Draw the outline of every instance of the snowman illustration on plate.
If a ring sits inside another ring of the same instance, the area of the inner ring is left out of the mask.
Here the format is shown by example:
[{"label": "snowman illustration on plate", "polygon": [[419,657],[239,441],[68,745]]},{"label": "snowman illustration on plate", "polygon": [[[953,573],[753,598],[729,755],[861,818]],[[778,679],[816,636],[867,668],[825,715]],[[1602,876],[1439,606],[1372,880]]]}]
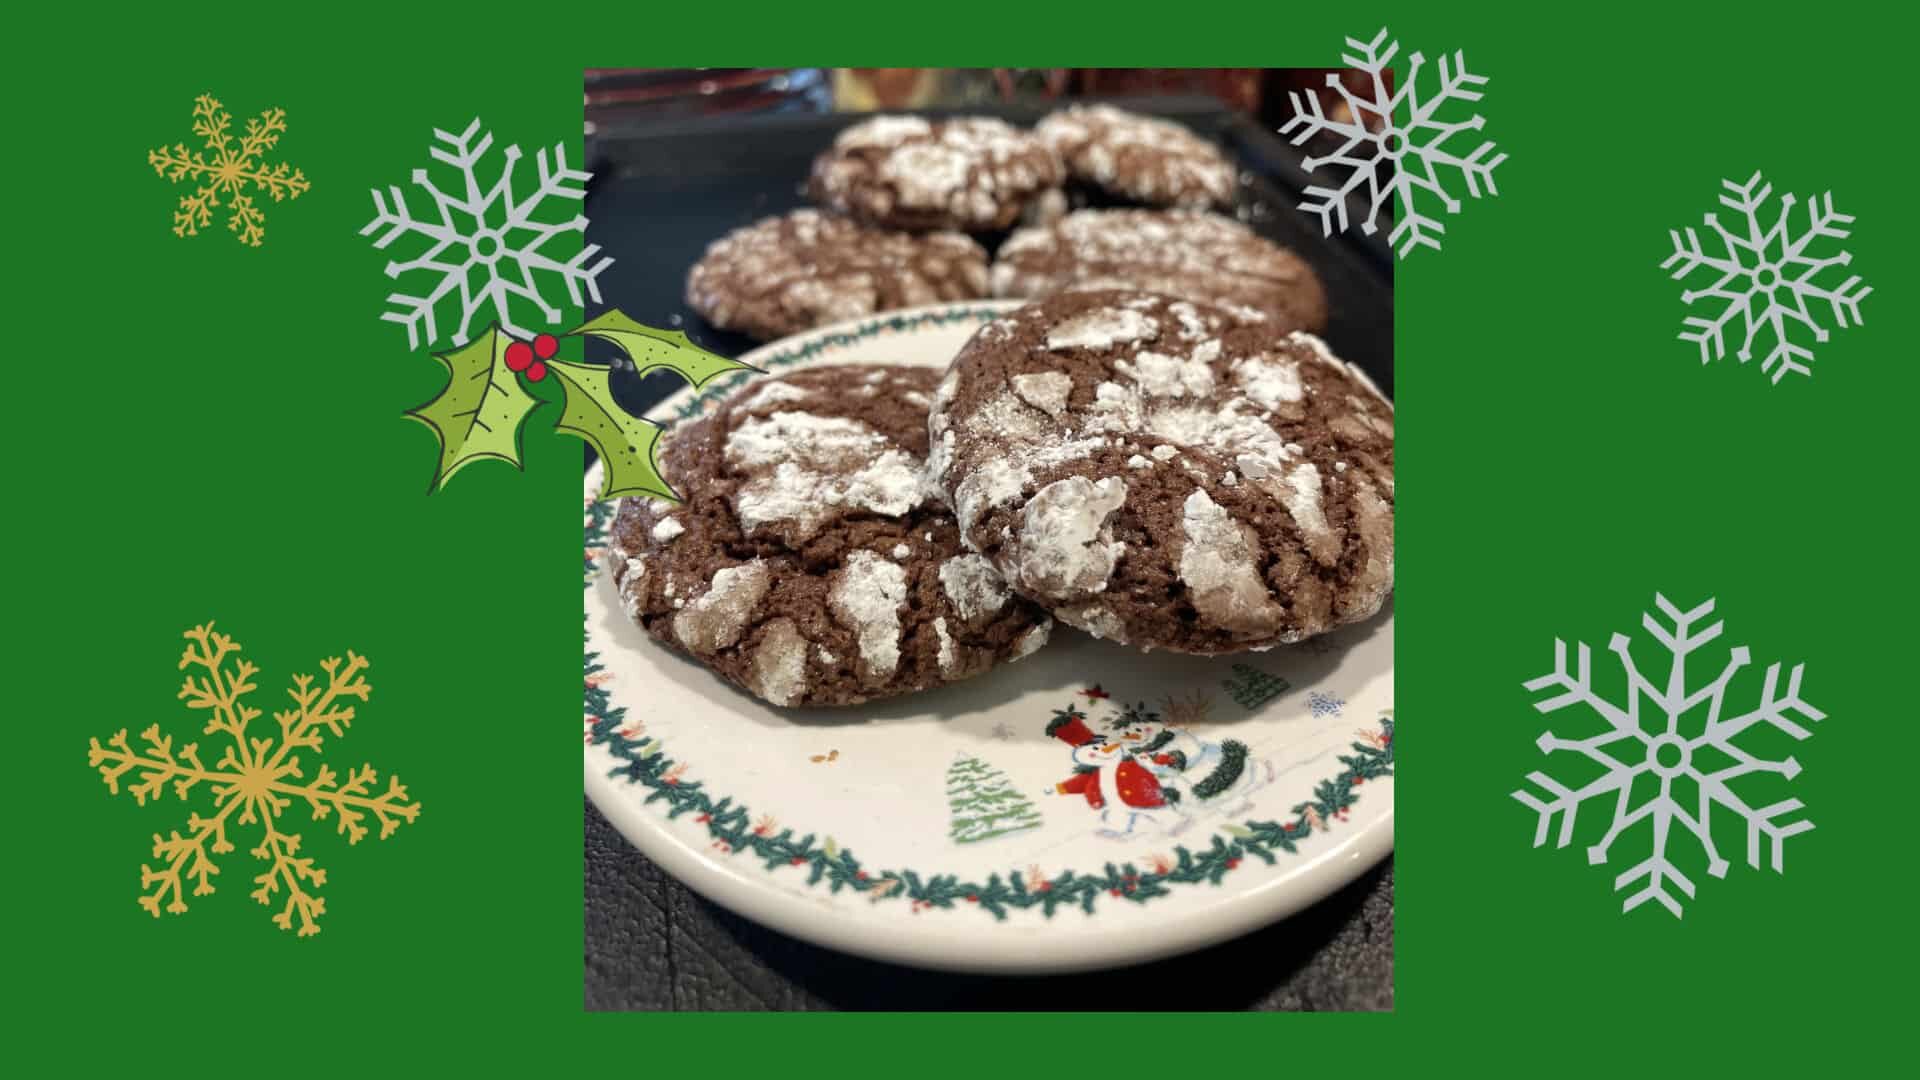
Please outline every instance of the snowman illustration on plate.
[{"label": "snowman illustration on plate", "polygon": [[1183,830],[1187,816],[1179,810],[1180,795],[1165,791],[1153,771],[1133,758],[1118,739],[1098,735],[1074,706],[1056,711],[1046,730],[1047,734],[1071,746],[1075,774],[1054,786],[1053,793],[1084,796],[1088,806],[1099,813],[1099,835],[1118,838],[1159,831],[1176,832]]},{"label": "snowman illustration on plate", "polygon": [[[1250,757],[1247,745],[1235,739],[1205,740],[1186,729],[1162,722],[1160,714],[1142,702],[1127,707],[1106,725],[1114,740],[1151,772],[1165,794],[1173,794],[1190,815],[1214,812],[1236,815],[1253,810],[1251,795],[1274,779],[1272,762]],[[1167,699],[1169,715],[1204,715],[1205,701],[1183,702]]]},{"label": "snowman illustration on plate", "polygon": [[1247,747],[1236,740],[1209,741],[1161,722],[1159,715],[1142,703],[1127,707],[1095,730],[1075,707],[1058,710],[1045,730],[1073,748],[1074,776],[1055,785],[1054,793],[1083,796],[1100,817],[1099,835],[1120,838],[1160,831],[1176,836],[1187,829],[1199,814],[1241,813],[1253,807],[1249,796],[1273,778],[1272,763],[1250,758]]}]

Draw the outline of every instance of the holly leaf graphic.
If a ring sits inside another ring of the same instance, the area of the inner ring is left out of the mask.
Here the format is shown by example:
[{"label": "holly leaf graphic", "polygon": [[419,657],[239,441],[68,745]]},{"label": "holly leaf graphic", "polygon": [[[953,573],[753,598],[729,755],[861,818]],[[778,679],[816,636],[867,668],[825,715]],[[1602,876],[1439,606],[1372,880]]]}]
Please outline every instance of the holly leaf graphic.
[{"label": "holly leaf graphic", "polygon": [[587,334],[611,342],[628,355],[638,375],[644,376],[656,368],[665,367],[677,372],[697,391],[718,376],[735,371],[761,371],[753,366],[709,352],[693,344],[683,332],[658,330],[638,323],[616,309],[607,312],[570,332],[568,336]]},{"label": "holly leaf graphic", "polygon": [[592,446],[604,464],[600,499],[634,495],[676,502],[680,499],[659,473],[655,457],[661,426],[628,413],[615,402],[609,385],[609,369],[604,366],[549,360],[548,371],[559,380],[564,392],[564,407],[555,430],[583,439]]},{"label": "holly leaf graphic", "polygon": [[525,391],[503,362],[504,349],[511,342],[495,325],[465,347],[432,355],[448,371],[448,383],[436,397],[404,414],[432,429],[441,448],[429,492],[442,487],[457,471],[476,461],[497,458],[521,469],[520,431],[527,414],[540,403]]},{"label": "holly leaf graphic", "polygon": [[[525,390],[520,378],[540,381],[550,374],[559,381],[564,403],[556,431],[588,441],[605,464],[600,499],[633,495],[675,502],[681,501],[659,472],[656,458],[661,426],[626,412],[611,395],[608,367],[551,359],[537,360],[520,344],[522,373],[507,367],[506,355],[517,342],[493,324],[469,346],[433,355],[448,371],[448,383],[438,397],[404,414],[429,426],[442,448],[429,492],[442,488],[455,473],[473,461],[496,458],[522,469],[520,433],[527,415],[542,403]],[[761,369],[701,349],[679,331],[660,331],[640,324],[614,309],[563,335],[591,335],[610,342],[627,354],[639,376],[662,367],[676,372],[697,391],[723,374]]]}]

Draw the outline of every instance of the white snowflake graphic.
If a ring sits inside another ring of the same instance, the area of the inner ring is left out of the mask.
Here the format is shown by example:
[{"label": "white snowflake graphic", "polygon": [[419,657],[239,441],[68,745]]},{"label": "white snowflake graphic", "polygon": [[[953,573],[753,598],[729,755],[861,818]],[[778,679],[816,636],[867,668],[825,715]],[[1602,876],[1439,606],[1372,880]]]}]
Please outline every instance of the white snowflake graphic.
[{"label": "white snowflake graphic", "polygon": [[[1602,864],[1621,833],[1651,820],[1652,855],[1615,877],[1616,892],[1645,877],[1646,886],[1626,899],[1623,912],[1655,899],[1679,918],[1682,905],[1668,889],[1671,884],[1691,900],[1695,888],[1667,856],[1676,823],[1692,834],[1706,856],[1709,875],[1723,879],[1729,867],[1711,839],[1711,813],[1717,804],[1746,822],[1748,866],[1759,868],[1762,836],[1769,840],[1771,868],[1783,873],[1783,841],[1815,827],[1809,820],[1784,821],[1803,805],[1795,798],[1754,809],[1730,787],[1736,779],[1754,773],[1776,773],[1791,781],[1801,770],[1793,756],[1780,761],[1757,758],[1734,741],[1755,724],[1765,722],[1799,741],[1811,734],[1791,717],[1820,722],[1826,715],[1799,697],[1804,664],[1795,664],[1781,692],[1779,662],[1767,667],[1758,707],[1733,717],[1722,716],[1729,681],[1751,658],[1746,646],[1732,647],[1727,664],[1712,681],[1690,692],[1685,672],[1688,655],[1721,636],[1723,621],[1695,629],[1714,609],[1713,599],[1683,613],[1658,593],[1654,603],[1673,629],[1646,612],[1642,625],[1672,656],[1665,686],[1656,686],[1639,672],[1629,652],[1629,637],[1614,633],[1607,646],[1619,659],[1628,681],[1628,703],[1617,707],[1593,690],[1588,645],[1578,642],[1576,670],[1568,671],[1566,642],[1555,639],[1555,671],[1523,684],[1532,692],[1556,686],[1565,692],[1535,704],[1542,714],[1585,703],[1606,723],[1605,731],[1574,740],[1546,732],[1537,743],[1543,753],[1573,751],[1604,767],[1604,774],[1584,786],[1571,790],[1543,772],[1530,772],[1527,779],[1550,796],[1544,800],[1522,789],[1511,794],[1540,816],[1533,846],[1545,844],[1555,814],[1562,816],[1556,846],[1565,848],[1572,840],[1576,813],[1585,800],[1614,796],[1613,820],[1604,836],[1586,851],[1590,864]],[[1658,780],[1658,794],[1634,808],[1634,780],[1650,774]],[[1695,735],[1680,732],[1682,717],[1705,703],[1707,709]],[[1642,726],[1642,698],[1655,706],[1651,732]],[[1703,752],[1731,763],[1716,769],[1695,760]],[[1698,790],[1697,804],[1688,806],[1675,783]]]},{"label": "white snowflake graphic", "polygon": [[1702,266],[1719,275],[1706,287],[1682,292],[1684,304],[1707,299],[1724,302],[1714,318],[1687,317],[1679,339],[1698,343],[1702,364],[1725,356],[1724,330],[1737,314],[1743,318],[1745,335],[1736,355],[1742,364],[1752,359],[1754,341],[1763,328],[1770,329],[1774,344],[1760,365],[1776,385],[1789,373],[1808,375],[1813,353],[1789,339],[1789,319],[1811,330],[1816,343],[1825,343],[1831,334],[1814,320],[1808,300],[1827,302],[1838,329],[1862,322],[1858,303],[1872,291],[1857,274],[1831,289],[1815,283],[1814,278],[1832,266],[1849,266],[1852,254],[1844,250],[1827,257],[1813,257],[1807,250],[1818,238],[1846,239],[1853,217],[1835,212],[1831,192],[1807,200],[1807,230],[1796,238],[1790,233],[1790,214],[1798,199],[1790,193],[1781,197],[1779,215],[1771,227],[1762,227],[1759,214],[1773,190],[1758,171],[1743,185],[1724,180],[1719,203],[1743,215],[1746,220],[1731,233],[1712,212],[1704,215],[1704,224],[1718,234],[1723,256],[1707,255],[1694,229],[1669,230],[1675,251],[1660,264],[1678,281]]},{"label": "white snowflake graphic", "polygon": [[[1458,213],[1463,205],[1446,190],[1439,175],[1442,168],[1459,171],[1471,198],[1497,194],[1492,171],[1508,157],[1504,152],[1489,158],[1496,145],[1487,140],[1463,158],[1445,146],[1457,133],[1481,130],[1485,119],[1477,113],[1464,121],[1445,121],[1436,115],[1449,101],[1475,102],[1483,96],[1479,89],[1488,79],[1467,72],[1463,49],[1440,59],[1438,93],[1422,101],[1418,86],[1424,55],[1412,53],[1405,83],[1396,91],[1387,90],[1387,70],[1400,48],[1397,40],[1385,45],[1389,31],[1384,27],[1369,43],[1348,37],[1345,44],[1358,55],[1343,54],[1342,61],[1369,74],[1374,89],[1366,101],[1355,97],[1336,74],[1326,80],[1344,100],[1347,117],[1334,119],[1324,114],[1317,95],[1289,92],[1294,114],[1279,130],[1283,136],[1297,131],[1292,141],[1297,146],[1318,133],[1331,132],[1345,141],[1327,156],[1302,161],[1309,173],[1324,165],[1344,166],[1351,170],[1340,187],[1307,186],[1300,209],[1318,212],[1326,235],[1349,228],[1347,198],[1365,182],[1370,205],[1361,230],[1373,235],[1381,212],[1390,200],[1398,201],[1398,220],[1387,238],[1403,259],[1419,245],[1439,249],[1444,227],[1438,219],[1422,213],[1414,197],[1422,189],[1439,199],[1447,214]],[[1378,131],[1368,130],[1369,117],[1381,125]]]},{"label": "white snowflake graphic", "polygon": [[434,309],[450,292],[459,291],[460,319],[450,341],[461,346],[471,339],[474,319],[489,302],[501,327],[520,337],[531,336],[512,316],[510,298],[517,295],[538,308],[548,324],[558,323],[564,314],[541,294],[535,272],[561,277],[572,305],[583,306],[583,297],[599,302],[597,276],[613,261],[610,257],[593,261],[600,249],[591,243],[565,263],[541,252],[541,247],[563,233],[584,233],[588,219],[579,215],[555,224],[534,220],[544,199],[583,200],[590,173],[567,168],[565,144],[554,145],[551,168],[546,149],[536,151],[537,187],[523,199],[515,199],[512,176],[522,153],[517,145],[507,147],[498,181],[484,190],[475,169],[493,145],[491,132],[480,134],[481,121],[477,118],[458,136],[436,129],[434,139],[447,145],[430,147],[430,156],[461,171],[461,191],[450,194],[434,184],[426,168],[414,170],[410,179],[432,197],[435,214],[416,219],[398,185],[388,187],[392,206],[379,190],[372,191],[377,216],[360,231],[362,237],[386,229],[373,245],[383,250],[403,235],[416,234],[430,243],[418,258],[387,263],[386,272],[391,279],[413,271],[430,271],[440,276],[423,296],[394,293],[386,299],[397,308],[381,318],[407,326],[410,348],[431,347],[440,337]]}]

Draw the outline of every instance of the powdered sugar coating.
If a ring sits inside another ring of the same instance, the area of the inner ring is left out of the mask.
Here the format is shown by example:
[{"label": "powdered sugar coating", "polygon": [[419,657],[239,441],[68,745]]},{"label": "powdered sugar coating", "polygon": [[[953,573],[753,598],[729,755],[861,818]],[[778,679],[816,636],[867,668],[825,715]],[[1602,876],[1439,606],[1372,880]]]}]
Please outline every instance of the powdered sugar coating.
[{"label": "powdered sugar coating", "polygon": [[634,617],[639,601],[639,589],[644,583],[647,571],[644,558],[631,555],[612,565],[624,567],[620,579],[620,591],[623,607],[630,618]]},{"label": "powdered sugar coating", "polygon": [[856,634],[860,655],[866,668],[865,681],[883,682],[892,676],[900,660],[900,607],[905,603],[907,588],[905,570],[870,551],[860,550],[850,555],[831,592],[832,611]]},{"label": "powdered sugar coating", "polygon": [[783,411],[747,420],[736,429],[725,444],[726,462],[735,469],[757,469],[757,475],[740,488],[733,501],[742,525],[750,535],[772,525],[794,540],[809,538],[840,508],[853,507],[897,517],[922,501],[921,459],[889,445],[885,437],[856,421],[792,411]]},{"label": "powdered sugar coating", "polygon": [[1182,523],[1183,539],[1178,565],[1179,578],[1189,588],[1195,608],[1214,622],[1233,631],[1265,635],[1278,627],[1283,613],[1261,579],[1257,562],[1257,536],[1212,500],[1204,489],[1195,489],[1184,502]]},{"label": "powdered sugar coating", "polygon": [[1151,397],[1204,397],[1213,393],[1215,377],[1199,349],[1190,356],[1176,356],[1143,350],[1129,359],[1116,362],[1116,370],[1133,381],[1142,394]]},{"label": "powdered sugar coating", "polygon": [[1022,401],[1038,409],[1057,420],[1065,408],[1072,386],[1071,378],[1059,372],[1043,372],[1014,376],[1010,381],[1014,394]]},{"label": "powdered sugar coating", "polygon": [[945,228],[979,231],[1002,229],[1014,223],[1030,203],[1064,179],[1064,166],[1042,141],[994,117],[964,117],[935,121],[879,115],[842,130],[833,147],[816,159],[808,189],[813,199],[871,224],[910,229]]},{"label": "powdered sugar coating", "polygon": [[1008,662],[1019,660],[1037,651],[1049,641],[1053,623],[1050,618],[1037,624],[1024,633],[1017,642],[1013,651],[1009,657]]},{"label": "powdered sugar coating", "polygon": [[761,340],[770,340],[829,323],[911,306],[981,297],[988,293],[987,253],[969,237],[954,231],[911,233],[877,228],[807,208],[785,215],[761,219],[714,242],[689,272],[686,291],[687,303],[717,327],[742,331]]},{"label": "powdered sugar coating", "polygon": [[842,148],[876,147],[885,148],[896,146],[907,139],[928,136],[932,129],[928,120],[915,116],[882,115],[844,129],[836,136],[835,145]]},{"label": "powdered sugar coating", "polygon": [[1006,606],[1011,594],[1000,574],[988,560],[976,554],[964,554],[946,560],[941,564],[938,575],[942,588],[962,621],[971,622],[996,613]]},{"label": "powdered sugar coating", "polygon": [[1061,157],[1076,177],[1095,182],[1111,191],[1140,202],[1164,206],[1200,207],[1231,204],[1237,176],[1231,163],[1215,145],[1178,124],[1105,105],[1075,105],[1041,119],[1035,134]]},{"label": "powdered sugar coating", "polygon": [[948,633],[946,619],[938,616],[933,623],[938,642],[937,659],[941,672],[949,677],[954,675],[956,668],[956,656],[953,640]]},{"label": "powdered sugar coating", "polygon": [[805,689],[807,662],[807,642],[791,618],[779,618],[767,624],[751,661],[750,678],[753,689],[762,697],[775,705],[790,706],[799,701]]},{"label": "powdered sugar coating", "polygon": [[1071,477],[1051,483],[1037,492],[1024,508],[1021,531],[1010,579],[1013,585],[1038,595],[1059,596],[1103,591],[1126,545],[1113,540],[1107,518],[1126,502],[1126,483],[1118,477],[1107,477],[1093,483],[1084,477]]},{"label": "powdered sugar coating", "polygon": [[[952,514],[928,499],[925,475],[895,486],[867,483],[875,466],[890,467],[890,454],[917,463],[929,447],[925,413],[906,400],[910,392],[929,400],[940,373],[924,367],[813,367],[754,381],[703,417],[673,426],[660,457],[662,472],[686,498],[681,505],[624,499],[609,534],[608,550],[626,553],[610,563],[623,608],[652,636],[685,651],[723,677],[772,704],[794,707],[846,704],[909,692],[977,674],[1033,645],[1032,630],[1046,615],[1010,595],[988,562],[963,550]],[[825,493],[818,513],[762,522],[752,516],[763,487],[782,476],[783,466],[820,474]],[[954,600],[940,576],[941,567],[963,557],[979,581],[953,587],[970,606]],[[890,486],[911,494],[902,512],[875,492]]]},{"label": "powdered sugar coating", "polygon": [[[1250,399],[1269,410],[1301,401],[1304,393],[1297,366],[1291,361],[1273,360],[1263,357],[1250,357],[1237,362],[1232,369],[1238,388]],[[1310,335],[1299,335],[1318,342]]]},{"label": "powdered sugar coating", "polygon": [[750,412],[776,405],[806,402],[813,396],[810,390],[779,380],[764,380],[750,385],[744,393],[741,408]]},{"label": "powdered sugar coating", "polygon": [[[954,495],[966,544],[991,562],[1016,592],[1040,603],[1061,620],[1111,639],[1184,651],[1227,652],[1309,636],[1376,612],[1392,587],[1392,409],[1315,338],[1205,305],[1137,292],[1061,294],[1004,317],[1006,331],[977,335],[954,361],[929,417],[942,483]],[[1052,395],[1037,403],[1015,390],[1045,375]]]},{"label": "powdered sugar coating", "polygon": [[1117,307],[1096,309],[1063,321],[1049,330],[1046,341],[1047,347],[1054,350],[1078,348],[1103,349],[1124,343],[1151,340],[1158,335],[1159,324],[1136,309]]},{"label": "powdered sugar coating", "polygon": [[704,592],[687,603],[674,618],[674,633],[682,645],[694,652],[713,651],[730,646],[737,640],[752,610],[765,594],[769,583],[768,568],[762,560],[757,559],[747,563],[722,569],[715,573]]}]

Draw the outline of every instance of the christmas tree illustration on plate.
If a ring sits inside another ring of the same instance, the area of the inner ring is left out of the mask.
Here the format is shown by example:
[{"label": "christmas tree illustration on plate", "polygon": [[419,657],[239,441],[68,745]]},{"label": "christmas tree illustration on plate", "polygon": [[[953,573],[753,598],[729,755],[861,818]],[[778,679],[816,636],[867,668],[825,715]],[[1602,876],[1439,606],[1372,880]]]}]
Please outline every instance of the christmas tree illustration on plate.
[{"label": "christmas tree illustration on plate", "polygon": [[956,843],[971,843],[1037,827],[1043,822],[1035,806],[1017,791],[1005,775],[975,756],[960,751],[947,771],[947,787],[951,816],[950,836]]}]

